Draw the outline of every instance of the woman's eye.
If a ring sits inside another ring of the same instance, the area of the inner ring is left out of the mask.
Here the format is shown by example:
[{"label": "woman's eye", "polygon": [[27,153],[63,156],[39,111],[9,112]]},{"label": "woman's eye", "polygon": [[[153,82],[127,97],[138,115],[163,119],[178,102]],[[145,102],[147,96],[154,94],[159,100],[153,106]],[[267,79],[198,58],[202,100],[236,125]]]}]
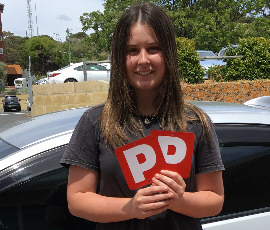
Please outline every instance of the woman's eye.
[{"label": "woman's eye", "polygon": [[135,48],[131,48],[127,50],[127,54],[133,55],[138,53],[138,50]]},{"label": "woman's eye", "polygon": [[160,47],[158,46],[153,46],[155,47],[150,47],[148,50],[148,52],[153,53],[159,52],[160,51]]}]

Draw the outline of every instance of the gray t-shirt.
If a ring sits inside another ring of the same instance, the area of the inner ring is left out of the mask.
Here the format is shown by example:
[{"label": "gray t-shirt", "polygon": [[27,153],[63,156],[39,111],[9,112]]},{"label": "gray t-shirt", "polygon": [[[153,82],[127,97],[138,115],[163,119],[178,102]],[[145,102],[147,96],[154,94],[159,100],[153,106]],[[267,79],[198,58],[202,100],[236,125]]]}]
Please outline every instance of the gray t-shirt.
[{"label": "gray t-shirt", "polygon": [[[65,166],[74,165],[99,172],[99,194],[111,197],[132,197],[136,194],[137,190],[130,190],[128,187],[113,149],[105,144],[100,125],[99,118],[104,105],[100,105],[89,109],[83,114],[74,131],[68,146],[61,160],[61,164]],[[215,131],[211,123],[211,145],[208,144],[206,136],[202,134],[202,129],[199,122],[194,121],[188,124],[188,132],[195,133],[195,139],[191,169],[189,178],[185,179],[186,185],[186,191],[192,192],[196,191],[196,187],[195,174],[215,171],[224,170],[220,154],[219,146]],[[193,230],[202,229],[200,223],[199,219],[192,218],[169,210],[167,210],[159,214],[142,220],[138,219],[134,219],[113,223],[97,223],[97,230],[114,229],[133,230],[137,229],[144,230],[156,229]],[[154,118],[149,125],[143,125],[145,137],[149,135],[151,130],[159,130],[161,129],[156,118]],[[131,135],[131,142],[137,140],[137,137]],[[141,116],[137,118],[143,119]]]}]

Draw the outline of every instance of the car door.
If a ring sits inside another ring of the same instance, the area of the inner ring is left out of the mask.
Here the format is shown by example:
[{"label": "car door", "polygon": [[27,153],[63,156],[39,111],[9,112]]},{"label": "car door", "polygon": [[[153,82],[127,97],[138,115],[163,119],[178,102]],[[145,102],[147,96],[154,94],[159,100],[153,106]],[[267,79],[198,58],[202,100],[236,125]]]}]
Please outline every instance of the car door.
[{"label": "car door", "polygon": [[105,68],[107,67],[98,64],[96,63],[87,63],[86,66],[87,75],[87,79],[88,81],[93,80],[100,80],[109,81],[110,77],[110,71]]},{"label": "car door", "polygon": [[0,172],[0,229],[25,230],[29,230],[66,229],[86,229],[90,230],[95,228],[95,223],[79,218],[73,216],[69,213],[66,194],[67,182],[67,176],[68,170],[62,167],[59,162],[66,146],[62,146],[58,148],[50,150],[13,165],[5,170],[5,172]]},{"label": "car door", "polygon": [[225,200],[222,212],[217,217],[207,218],[201,220],[204,225],[204,230],[219,230],[246,229],[268,230],[270,225],[270,197],[269,199],[270,190],[270,126],[258,124],[216,124],[216,130],[219,140],[222,157],[225,167],[223,174],[225,193]]}]

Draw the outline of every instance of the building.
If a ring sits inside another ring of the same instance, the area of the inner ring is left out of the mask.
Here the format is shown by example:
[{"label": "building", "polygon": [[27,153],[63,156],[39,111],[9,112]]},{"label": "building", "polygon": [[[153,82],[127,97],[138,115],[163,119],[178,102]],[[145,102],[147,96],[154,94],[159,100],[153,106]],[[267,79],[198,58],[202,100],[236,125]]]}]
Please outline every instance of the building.
[{"label": "building", "polygon": [[4,46],[3,35],[2,24],[1,15],[3,12],[4,8],[4,4],[1,4],[0,2],[0,62],[2,62],[6,63],[5,52]]},{"label": "building", "polygon": [[22,76],[22,70],[20,66],[21,65],[7,65],[7,81],[6,81],[8,86],[14,86],[14,80],[17,78],[21,78]]}]

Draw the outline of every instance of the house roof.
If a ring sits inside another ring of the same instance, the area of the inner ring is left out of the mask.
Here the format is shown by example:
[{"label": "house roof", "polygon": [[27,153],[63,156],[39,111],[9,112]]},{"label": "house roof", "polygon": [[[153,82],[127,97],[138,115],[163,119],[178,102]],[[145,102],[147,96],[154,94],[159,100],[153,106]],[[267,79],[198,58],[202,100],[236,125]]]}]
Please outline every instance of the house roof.
[{"label": "house roof", "polygon": [[22,70],[20,66],[21,65],[7,65],[7,74],[10,75],[22,75]]}]

